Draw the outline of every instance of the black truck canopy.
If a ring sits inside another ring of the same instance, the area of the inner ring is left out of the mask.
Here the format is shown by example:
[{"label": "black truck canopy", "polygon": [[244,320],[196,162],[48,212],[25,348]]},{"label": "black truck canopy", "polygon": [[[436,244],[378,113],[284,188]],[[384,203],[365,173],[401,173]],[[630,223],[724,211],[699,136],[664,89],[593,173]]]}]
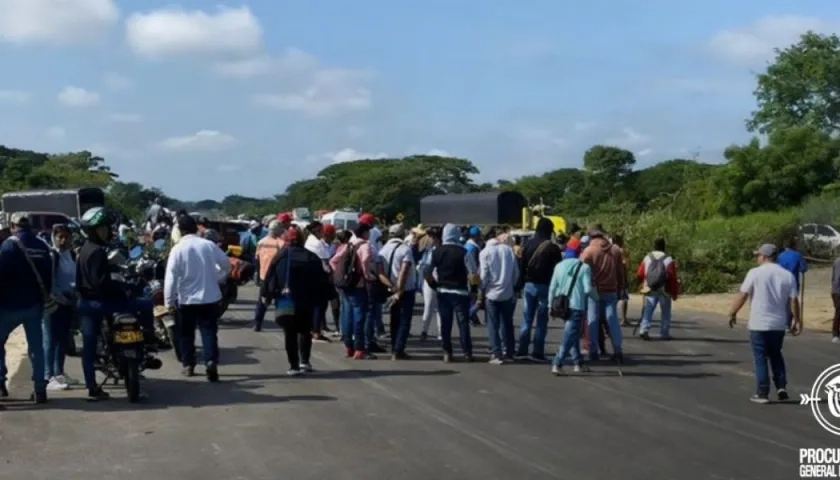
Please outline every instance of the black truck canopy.
[{"label": "black truck canopy", "polygon": [[420,211],[421,222],[426,225],[442,225],[448,223],[459,225],[519,225],[522,221],[522,209],[528,205],[524,196],[517,192],[481,192],[477,193],[436,195],[421,198]]},{"label": "black truck canopy", "polygon": [[91,208],[105,205],[105,193],[101,188],[91,187],[87,188],[56,190],[41,190],[10,192],[2,195],[2,205],[3,211],[6,215],[17,212],[50,212],[61,213],[71,218],[79,218],[86,211]]}]

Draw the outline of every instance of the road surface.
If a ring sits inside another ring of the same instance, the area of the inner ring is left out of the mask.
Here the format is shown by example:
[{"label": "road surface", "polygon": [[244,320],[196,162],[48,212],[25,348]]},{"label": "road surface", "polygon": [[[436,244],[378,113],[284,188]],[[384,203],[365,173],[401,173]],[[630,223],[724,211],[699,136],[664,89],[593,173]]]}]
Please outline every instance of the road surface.
[{"label": "road surface", "polygon": [[[307,377],[287,378],[281,332],[272,327],[259,334],[246,327],[253,303],[245,299],[231,311],[220,335],[222,349],[221,384],[209,384],[201,377],[184,379],[167,352],[163,370],[149,373],[146,387],[151,399],[144,405],[128,405],[120,388],[111,391],[116,398],[104,403],[85,403],[82,389],[54,394],[47,406],[33,406],[21,400],[30,392],[28,364],[11,381],[12,396],[0,416],[0,478],[5,480],[174,479],[230,480],[323,479],[571,479],[604,480],[681,479],[789,479],[798,477],[798,448],[834,446],[838,439],[818,427],[808,409],[796,403],[758,406],[747,401],[754,389],[750,352],[743,327],[730,330],[721,318],[678,317],[673,342],[628,341],[625,348],[632,361],[620,379],[611,365],[596,365],[587,377],[551,377],[548,366],[527,363],[495,366],[482,362],[441,364],[436,341],[410,343],[411,362],[344,360],[340,346],[316,344],[312,363],[319,371]],[[789,339],[786,348],[792,397],[808,391],[819,372],[837,362],[839,349],[822,334]],[[81,378],[78,359],[69,358],[68,374]],[[561,332],[555,323],[549,337],[553,351]],[[484,329],[478,332],[477,354],[485,352]],[[242,294],[254,298],[252,288]]]}]

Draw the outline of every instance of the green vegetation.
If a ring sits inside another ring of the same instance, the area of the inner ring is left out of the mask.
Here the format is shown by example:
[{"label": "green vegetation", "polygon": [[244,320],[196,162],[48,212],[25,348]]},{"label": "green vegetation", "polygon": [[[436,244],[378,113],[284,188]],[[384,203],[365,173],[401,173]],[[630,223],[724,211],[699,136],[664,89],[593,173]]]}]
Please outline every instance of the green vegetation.
[{"label": "green vegetation", "polygon": [[635,265],[647,251],[655,237],[663,236],[683,268],[686,293],[725,291],[753,264],[751,252],[762,241],[780,242],[793,235],[799,222],[840,224],[840,75],[840,38],[806,33],[797,44],[778,51],[774,62],[757,77],[756,97],[758,106],[746,123],[747,129],[765,136],[763,142],[756,138],[746,145],[728,147],[722,164],[702,164],[693,159],[672,159],[645,169],[635,170],[636,160],[632,152],[608,145],[594,145],[584,156],[581,169],[563,168],[538,175],[478,185],[471,179],[479,170],[467,159],[422,156],[377,160],[364,160],[332,165],[320,171],[315,178],[295,182],[274,198],[263,199],[232,195],[220,201],[180,202],[136,183],[121,183],[100,158],[88,152],[49,155],[0,147],[0,191],[97,185],[108,188],[110,202],[134,216],[156,196],[161,196],[173,207],[255,216],[305,206],[313,210],[355,206],[390,221],[402,212],[409,223],[418,222],[420,198],[427,195],[504,189],[519,191],[532,201],[553,205],[570,221],[598,220],[611,232],[624,234]]}]

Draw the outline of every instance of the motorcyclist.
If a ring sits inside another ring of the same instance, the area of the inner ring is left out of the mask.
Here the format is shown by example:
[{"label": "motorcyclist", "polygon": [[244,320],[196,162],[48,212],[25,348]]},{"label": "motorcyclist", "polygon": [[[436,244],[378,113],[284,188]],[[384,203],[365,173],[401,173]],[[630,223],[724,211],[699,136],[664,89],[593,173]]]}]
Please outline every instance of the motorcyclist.
[{"label": "motorcyclist", "polygon": [[[103,391],[97,383],[94,365],[97,357],[97,344],[104,316],[120,313],[135,313],[145,333],[147,345],[154,345],[153,316],[153,302],[140,298],[131,298],[122,284],[112,278],[108,258],[107,247],[113,236],[112,227],[116,220],[116,216],[103,207],[94,207],[83,214],[80,222],[86,239],[77,257],[76,286],[80,299],[79,304],[83,342],[82,363],[84,378],[90,400],[103,400],[109,398],[108,393]],[[148,369],[160,364],[158,359],[150,357],[146,359]]]}]

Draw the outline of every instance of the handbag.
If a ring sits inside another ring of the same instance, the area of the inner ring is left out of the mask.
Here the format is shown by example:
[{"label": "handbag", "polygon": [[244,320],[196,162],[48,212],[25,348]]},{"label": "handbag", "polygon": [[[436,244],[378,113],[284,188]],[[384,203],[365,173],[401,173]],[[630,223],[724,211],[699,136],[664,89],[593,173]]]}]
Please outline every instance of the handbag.
[{"label": "handbag", "polygon": [[287,251],[285,283],[278,297],[275,302],[275,315],[278,317],[289,316],[293,316],[295,312],[295,303],[291,295],[289,287],[291,267],[291,250]]},{"label": "handbag", "polygon": [[570,298],[572,292],[578,277],[578,275],[583,265],[582,261],[579,262],[574,271],[571,282],[565,294],[561,294],[553,299],[551,307],[551,313],[552,317],[559,318],[567,320],[571,317]]},{"label": "handbag", "polygon": [[9,237],[22,252],[34,275],[37,282],[43,298],[43,308],[45,314],[50,315],[57,310],[58,306],[50,291],[47,290],[42,278],[34,262],[30,256],[27,250],[18,237],[14,236]]}]

